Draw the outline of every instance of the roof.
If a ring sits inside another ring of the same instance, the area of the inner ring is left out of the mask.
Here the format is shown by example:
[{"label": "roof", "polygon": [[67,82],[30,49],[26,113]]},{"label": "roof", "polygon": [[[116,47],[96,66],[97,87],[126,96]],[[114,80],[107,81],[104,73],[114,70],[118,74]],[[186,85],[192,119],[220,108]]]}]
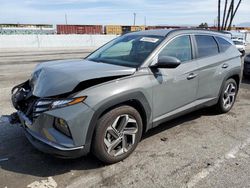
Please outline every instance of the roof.
[{"label": "roof", "polygon": [[207,34],[218,35],[225,36],[225,34],[221,33],[222,32],[208,30],[202,29],[158,29],[154,30],[148,30],[135,32],[129,33],[131,34],[146,35],[150,35],[161,36],[166,37],[168,34],[173,33],[183,34],[187,33],[202,34]]},{"label": "roof", "polygon": [[136,34],[141,35],[150,35],[161,36],[165,37],[170,31],[173,31],[173,29],[156,29],[154,30],[148,30],[133,32],[129,33],[129,34],[133,34],[133,35],[135,34],[138,35]]}]

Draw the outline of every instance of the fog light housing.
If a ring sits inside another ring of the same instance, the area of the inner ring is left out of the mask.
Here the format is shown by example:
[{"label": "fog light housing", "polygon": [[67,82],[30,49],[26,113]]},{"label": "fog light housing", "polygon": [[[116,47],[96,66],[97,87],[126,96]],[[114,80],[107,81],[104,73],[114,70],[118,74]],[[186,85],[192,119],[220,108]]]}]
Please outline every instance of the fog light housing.
[{"label": "fog light housing", "polygon": [[54,123],[54,125],[55,129],[56,129],[65,135],[69,137],[72,137],[67,123],[64,119],[60,118],[55,118]]}]

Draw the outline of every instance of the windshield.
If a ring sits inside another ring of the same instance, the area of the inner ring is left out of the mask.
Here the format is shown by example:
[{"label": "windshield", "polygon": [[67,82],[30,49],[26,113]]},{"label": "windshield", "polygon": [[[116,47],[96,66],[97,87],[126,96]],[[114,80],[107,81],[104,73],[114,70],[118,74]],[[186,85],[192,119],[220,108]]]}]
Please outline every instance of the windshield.
[{"label": "windshield", "polygon": [[243,42],[239,41],[233,41],[235,45],[243,45]]},{"label": "windshield", "polygon": [[131,35],[126,35],[119,37],[116,39],[108,43],[87,57],[86,59],[92,61],[105,63],[118,65],[130,67],[139,67],[146,59],[159,44],[163,41],[164,37],[158,36],[151,36],[133,35],[129,34]]}]

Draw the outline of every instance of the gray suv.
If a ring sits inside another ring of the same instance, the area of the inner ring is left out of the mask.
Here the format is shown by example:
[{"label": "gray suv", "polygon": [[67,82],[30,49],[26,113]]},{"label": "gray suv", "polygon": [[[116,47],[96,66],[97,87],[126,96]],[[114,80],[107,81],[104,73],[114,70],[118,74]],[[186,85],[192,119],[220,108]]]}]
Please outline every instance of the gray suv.
[{"label": "gray suv", "polygon": [[226,113],[231,109],[235,101],[240,82],[241,64],[240,54],[231,41],[222,34],[216,32],[201,30],[187,30],[155,30],[135,32],[121,36],[101,47],[84,59],[74,60],[53,61],[40,64],[36,67],[30,79],[12,89],[12,102],[17,111],[17,116],[23,127],[28,140],[37,148],[42,151],[59,157],[72,158],[84,155],[92,151],[97,158],[106,163],[114,163],[122,160],[129,156],[135,149],[143,134],[150,129],[166,121],[189,112],[205,107],[212,106],[220,113]]}]

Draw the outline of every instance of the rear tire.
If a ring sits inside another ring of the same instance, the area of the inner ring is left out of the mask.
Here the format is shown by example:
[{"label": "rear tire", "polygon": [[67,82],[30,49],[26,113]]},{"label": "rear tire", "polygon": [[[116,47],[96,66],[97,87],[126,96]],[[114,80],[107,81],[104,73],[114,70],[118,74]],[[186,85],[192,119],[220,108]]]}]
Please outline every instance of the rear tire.
[{"label": "rear tire", "polygon": [[93,139],[92,151],[95,156],[100,160],[107,164],[110,164],[118,162],[126,158],[134,151],[138,144],[141,138],[143,126],[141,117],[138,111],[132,107],[124,105],[113,109],[102,116],[98,121],[96,127],[95,133]]},{"label": "rear tire", "polygon": [[235,102],[238,90],[238,86],[235,80],[231,78],[232,79],[229,79],[225,82],[220,95],[219,98],[219,100],[215,107],[218,113],[226,113],[230,111],[233,106]]}]

